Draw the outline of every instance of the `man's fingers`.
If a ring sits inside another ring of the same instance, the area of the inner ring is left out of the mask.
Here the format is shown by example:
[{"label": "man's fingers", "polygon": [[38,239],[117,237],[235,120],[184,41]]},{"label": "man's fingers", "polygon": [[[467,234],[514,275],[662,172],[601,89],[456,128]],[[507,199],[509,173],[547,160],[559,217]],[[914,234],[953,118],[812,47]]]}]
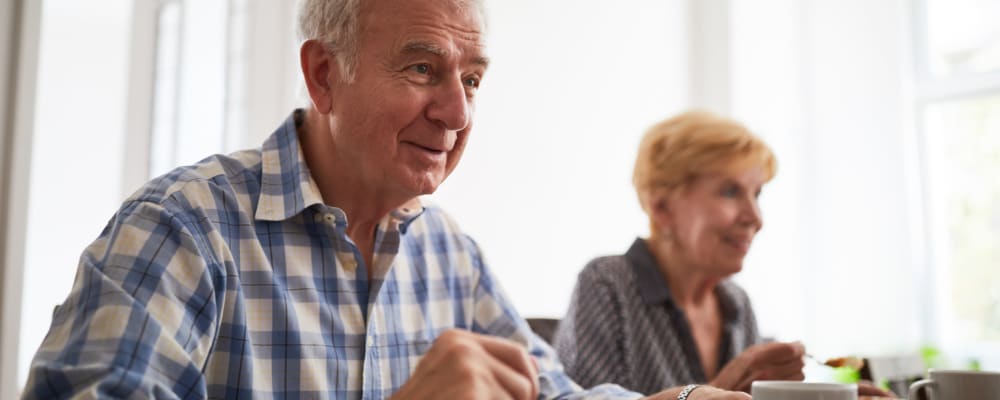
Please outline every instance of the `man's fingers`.
[{"label": "man's fingers", "polygon": [[491,372],[497,386],[501,387],[507,395],[516,400],[529,399],[536,399],[538,395],[536,379],[525,375],[503,362],[495,358],[489,358],[484,361]]},{"label": "man's fingers", "polygon": [[534,359],[528,353],[526,349],[519,344],[502,338],[474,334],[473,339],[477,341],[487,352],[498,359],[526,376],[537,378],[537,367],[534,363]]},{"label": "man's fingers", "polygon": [[[499,385],[515,399],[527,398],[536,399],[539,391],[538,378],[538,367],[535,361],[522,346],[514,342],[501,338],[482,335],[460,330],[449,330],[440,335],[426,358],[434,358],[433,367],[447,368],[454,367],[455,360],[462,360],[466,369],[480,367],[488,369],[486,375],[493,379],[493,384]],[[434,351],[434,347],[441,347],[439,356],[429,357]]]},{"label": "man's fingers", "polygon": [[538,391],[538,368],[536,362],[520,344],[501,338],[473,334],[473,338],[491,355],[528,379],[531,383],[531,394],[532,398],[537,397]]}]

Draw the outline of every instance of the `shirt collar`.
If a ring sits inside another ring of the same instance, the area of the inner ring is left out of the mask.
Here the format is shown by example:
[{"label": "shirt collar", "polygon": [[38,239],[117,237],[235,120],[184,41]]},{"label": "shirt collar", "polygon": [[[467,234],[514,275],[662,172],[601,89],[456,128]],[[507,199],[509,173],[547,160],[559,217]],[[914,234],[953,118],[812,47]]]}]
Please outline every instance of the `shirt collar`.
[{"label": "shirt collar", "polygon": [[[255,219],[267,221],[281,221],[293,217],[312,205],[324,203],[317,184],[312,177],[304,157],[298,137],[298,129],[303,122],[305,111],[297,108],[263,144],[261,157],[262,167],[261,185]],[[423,213],[424,208],[419,198],[414,198],[386,216],[380,226],[397,229],[404,234],[410,223]]]},{"label": "shirt collar", "polygon": [[262,167],[261,186],[255,218],[259,220],[272,221],[281,221],[296,215],[306,208],[315,204],[322,204],[322,198],[305,161],[297,134],[304,117],[304,110],[297,108],[263,144],[261,157]]},{"label": "shirt collar", "polygon": [[[666,280],[660,270],[658,265],[647,244],[643,239],[637,238],[626,253],[625,257],[634,270],[640,296],[646,305],[656,305],[663,304],[672,309],[679,309],[674,300]],[[738,321],[740,316],[740,309],[736,305],[733,292],[732,284],[728,279],[720,282],[715,291],[721,306],[724,320],[728,322]]]},{"label": "shirt collar", "polygon": [[414,198],[388,214],[379,225],[379,226],[389,230],[398,230],[401,234],[405,234],[410,224],[424,212],[424,206],[419,198]]},{"label": "shirt collar", "polygon": [[675,305],[667,283],[659,269],[658,265],[644,240],[637,238],[626,253],[625,257],[634,270],[637,278],[638,289],[643,300],[647,305],[666,303],[672,307],[675,307]]}]

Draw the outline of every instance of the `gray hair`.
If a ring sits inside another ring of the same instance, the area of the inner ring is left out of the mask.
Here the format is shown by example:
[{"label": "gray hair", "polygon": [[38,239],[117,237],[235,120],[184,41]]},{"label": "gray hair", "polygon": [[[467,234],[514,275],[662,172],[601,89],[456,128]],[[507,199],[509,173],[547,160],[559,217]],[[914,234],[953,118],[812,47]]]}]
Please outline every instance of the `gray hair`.
[{"label": "gray hair", "polygon": [[337,58],[340,69],[348,81],[352,81],[356,64],[361,0],[302,0],[299,15],[299,36],[302,41],[314,39],[324,44],[329,50],[338,54]]},{"label": "gray hair", "polygon": [[[353,81],[359,49],[359,23],[362,0],[302,0],[299,12],[299,37],[302,41],[314,39],[322,43],[331,51],[337,53],[338,64],[347,81]],[[470,6],[475,7],[479,12],[483,24],[485,25],[486,15],[484,0],[452,0],[457,7]]]}]

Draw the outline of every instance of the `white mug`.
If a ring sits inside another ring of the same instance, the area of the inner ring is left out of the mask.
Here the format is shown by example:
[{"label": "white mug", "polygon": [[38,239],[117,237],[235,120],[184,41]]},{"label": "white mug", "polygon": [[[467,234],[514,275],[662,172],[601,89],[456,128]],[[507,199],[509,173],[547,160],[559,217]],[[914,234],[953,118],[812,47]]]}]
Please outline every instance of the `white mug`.
[{"label": "white mug", "polygon": [[929,370],[929,378],[915,382],[909,388],[908,399],[913,400],[919,399],[918,392],[922,389],[927,392],[929,400],[993,400],[1000,399],[1000,372],[945,370],[933,370]]},{"label": "white mug", "polygon": [[791,381],[756,381],[752,383],[751,392],[753,400],[857,400],[857,386],[853,384],[823,383]]}]

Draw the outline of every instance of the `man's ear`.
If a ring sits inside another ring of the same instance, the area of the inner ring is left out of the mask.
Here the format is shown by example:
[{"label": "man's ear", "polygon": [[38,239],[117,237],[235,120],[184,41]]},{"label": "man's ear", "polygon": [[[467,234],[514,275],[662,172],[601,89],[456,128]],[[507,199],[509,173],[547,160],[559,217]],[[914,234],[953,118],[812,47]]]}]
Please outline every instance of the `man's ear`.
[{"label": "man's ear", "polygon": [[332,107],[332,95],[336,80],[340,79],[340,73],[335,55],[320,42],[313,38],[304,42],[300,49],[300,64],[308,93],[316,110],[322,114],[328,114]]}]

